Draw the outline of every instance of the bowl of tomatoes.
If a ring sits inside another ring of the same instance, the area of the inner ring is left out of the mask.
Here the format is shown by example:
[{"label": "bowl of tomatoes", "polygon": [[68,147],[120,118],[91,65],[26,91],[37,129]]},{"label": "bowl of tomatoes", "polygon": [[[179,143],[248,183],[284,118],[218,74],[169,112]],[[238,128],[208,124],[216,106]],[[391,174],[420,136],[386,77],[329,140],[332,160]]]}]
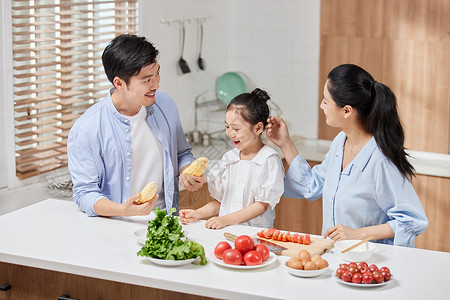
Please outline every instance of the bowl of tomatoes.
[{"label": "bowl of tomatoes", "polygon": [[370,258],[376,247],[374,243],[368,242],[358,246],[344,253],[342,251],[361,241],[359,240],[343,240],[335,242],[334,246],[338,251],[342,260],[349,262],[360,262],[368,260]]},{"label": "bowl of tomatoes", "polygon": [[340,264],[338,269],[333,273],[333,277],[339,282],[348,285],[356,286],[361,287],[368,287],[381,286],[390,283],[392,279],[392,275],[390,269],[384,266],[379,268],[376,264],[369,264],[365,262],[351,262],[349,263],[344,263]]},{"label": "bowl of tomatoes", "polygon": [[252,238],[246,235],[238,236],[232,245],[226,241],[222,241],[215,246],[214,252],[210,257],[213,262],[218,265],[229,268],[240,269],[251,269],[264,267],[275,262],[277,258],[275,254],[269,251],[266,245],[262,244],[255,244]]}]

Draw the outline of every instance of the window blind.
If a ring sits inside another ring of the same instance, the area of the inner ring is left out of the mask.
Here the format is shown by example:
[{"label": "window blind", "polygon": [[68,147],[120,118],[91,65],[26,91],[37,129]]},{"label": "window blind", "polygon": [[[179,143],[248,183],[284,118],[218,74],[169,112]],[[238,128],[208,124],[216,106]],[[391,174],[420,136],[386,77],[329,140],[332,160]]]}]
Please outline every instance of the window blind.
[{"label": "window blind", "polygon": [[118,35],[124,33],[136,34],[137,30],[137,18],[138,0],[34,0],[12,0],[13,67],[16,176],[23,179],[67,165],[66,148],[68,133],[74,122],[84,111],[98,100],[104,97],[111,86],[105,75],[101,60],[101,55],[108,42]]}]

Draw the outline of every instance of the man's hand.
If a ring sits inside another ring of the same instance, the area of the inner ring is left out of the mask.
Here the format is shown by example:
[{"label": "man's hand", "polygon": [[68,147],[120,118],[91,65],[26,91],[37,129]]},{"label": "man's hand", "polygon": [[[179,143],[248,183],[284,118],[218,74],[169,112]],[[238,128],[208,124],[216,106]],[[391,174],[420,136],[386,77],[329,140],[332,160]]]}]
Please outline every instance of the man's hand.
[{"label": "man's hand", "polygon": [[139,197],[139,193],[138,193],[129,197],[123,204],[125,207],[125,216],[144,215],[148,215],[153,209],[156,203],[156,201],[159,197],[158,193],[155,196],[151,201],[146,202],[142,204],[137,204],[135,201],[140,198]]},{"label": "man's hand", "polygon": [[199,177],[193,176],[189,176],[184,174],[180,174],[179,178],[181,183],[186,189],[187,190],[192,192],[197,190],[201,188],[206,181],[205,177],[203,174]]}]

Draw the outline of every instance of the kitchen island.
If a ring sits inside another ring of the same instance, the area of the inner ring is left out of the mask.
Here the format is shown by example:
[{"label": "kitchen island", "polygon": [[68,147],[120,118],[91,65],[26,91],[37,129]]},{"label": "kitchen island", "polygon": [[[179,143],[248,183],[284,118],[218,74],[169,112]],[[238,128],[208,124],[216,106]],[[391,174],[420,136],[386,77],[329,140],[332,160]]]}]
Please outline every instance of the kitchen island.
[{"label": "kitchen island", "polygon": [[[367,288],[346,286],[338,282],[331,276],[341,261],[336,253],[329,252],[322,255],[330,264],[329,269],[319,277],[311,278],[302,278],[291,275],[286,271],[283,265],[289,257],[278,256],[276,262],[263,268],[248,270],[238,270],[216,265],[210,260],[206,266],[195,264],[178,267],[165,267],[156,265],[135,254],[142,248],[133,235],[136,230],[146,228],[151,216],[124,218],[89,217],[78,209],[75,203],[56,199],[48,199],[10,213],[0,216],[0,227],[2,231],[0,246],[0,286],[4,286],[13,277],[14,269],[26,266],[31,279],[22,271],[23,280],[28,280],[28,293],[37,293],[40,284],[33,284],[33,279],[45,284],[55,284],[47,282],[29,270],[53,271],[62,276],[73,275],[87,278],[86,282],[101,280],[110,282],[110,286],[125,289],[125,293],[115,292],[116,297],[102,297],[105,299],[131,299],[143,299],[132,295],[133,288],[159,289],[161,298],[167,297],[168,293],[175,292],[212,298],[237,299],[352,299],[359,297],[366,299],[445,299],[450,293],[446,272],[450,267],[450,253],[384,245],[377,245],[375,252],[367,262],[389,267],[394,278],[388,285]],[[216,244],[224,239],[222,234],[226,231],[239,235],[243,234],[254,235],[260,228],[236,225],[219,230],[212,230],[204,228],[204,220],[183,227],[188,234],[188,238],[200,243],[204,246],[208,258],[212,253]],[[81,292],[65,287],[60,291],[74,298],[81,299]],[[7,293],[13,293],[21,284],[10,283],[12,288],[7,291],[0,291],[0,299],[7,299]],[[89,289],[89,285],[84,284],[83,289]],[[24,296],[16,299],[28,299]]]}]

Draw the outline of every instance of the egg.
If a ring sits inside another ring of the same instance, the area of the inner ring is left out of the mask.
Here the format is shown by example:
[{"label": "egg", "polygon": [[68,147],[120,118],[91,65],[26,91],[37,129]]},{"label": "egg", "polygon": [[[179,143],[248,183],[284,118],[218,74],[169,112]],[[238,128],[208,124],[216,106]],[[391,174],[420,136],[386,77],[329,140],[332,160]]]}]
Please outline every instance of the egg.
[{"label": "egg", "polygon": [[293,258],[295,257],[291,258],[290,258],[287,263],[287,266],[294,269],[303,270],[304,268],[302,262],[297,258]]},{"label": "egg", "polygon": [[306,250],[301,250],[298,255],[298,258],[302,261],[310,261],[311,259],[310,253]]},{"label": "egg", "polygon": [[312,261],[308,261],[304,266],[304,270],[318,270],[318,266],[313,262]]},{"label": "egg", "polygon": [[315,262],[315,264],[318,260],[322,259],[320,255],[318,254],[315,255],[311,257],[311,261]]},{"label": "egg", "polygon": [[318,269],[323,269],[327,267],[328,267],[328,262],[324,259],[321,258],[314,263],[317,265]]}]

